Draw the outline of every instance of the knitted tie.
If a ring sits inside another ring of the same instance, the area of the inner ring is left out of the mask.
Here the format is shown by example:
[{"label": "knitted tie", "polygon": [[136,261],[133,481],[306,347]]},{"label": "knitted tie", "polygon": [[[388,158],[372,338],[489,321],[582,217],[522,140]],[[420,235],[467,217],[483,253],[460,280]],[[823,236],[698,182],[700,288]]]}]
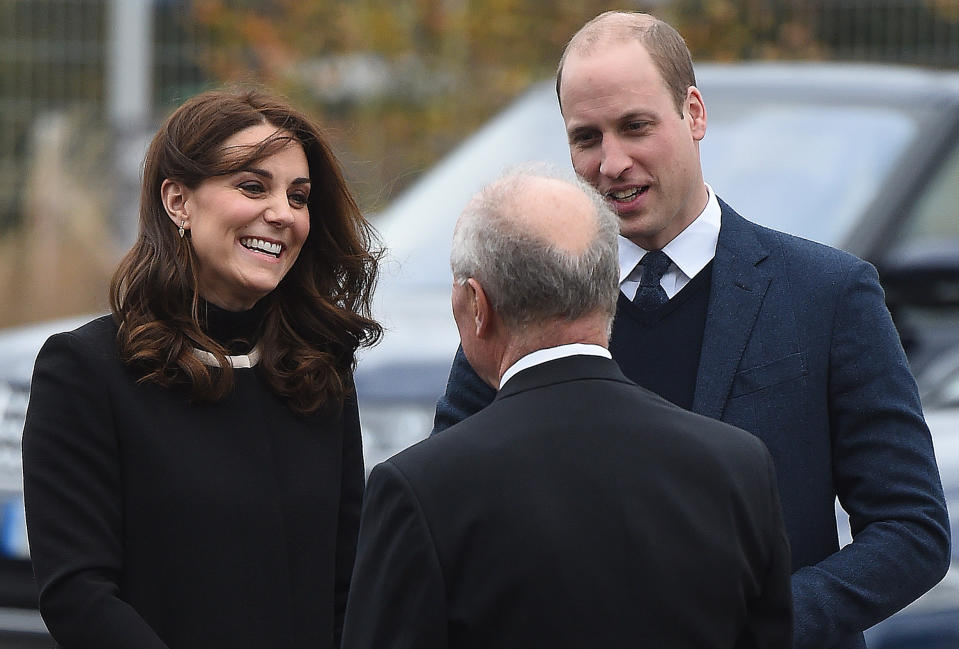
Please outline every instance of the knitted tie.
[{"label": "knitted tie", "polygon": [[662,277],[671,263],[670,258],[661,250],[646,252],[640,263],[643,267],[642,277],[636,294],[632,302],[643,310],[652,310],[668,302],[667,294],[660,284]]}]

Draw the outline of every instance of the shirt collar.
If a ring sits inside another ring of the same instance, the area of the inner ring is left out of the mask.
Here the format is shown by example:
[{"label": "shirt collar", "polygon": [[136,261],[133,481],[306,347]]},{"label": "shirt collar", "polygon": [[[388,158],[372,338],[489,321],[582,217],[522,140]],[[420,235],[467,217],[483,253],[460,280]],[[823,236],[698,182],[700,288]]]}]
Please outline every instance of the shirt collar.
[{"label": "shirt collar", "polygon": [[609,350],[597,344],[579,343],[571,343],[543,349],[537,350],[520,358],[504,372],[500,380],[500,389],[511,378],[521,371],[546,362],[574,355],[587,355],[604,357],[608,359],[612,358]]},{"label": "shirt collar", "polygon": [[[711,187],[707,184],[708,198],[706,206],[696,219],[663,248],[676,267],[689,278],[696,276],[713,258],[717,247],[721,221],[721,209],[715,194]],[[619,248],[620,284],[627,278],[648,251],[620,235],[618,239]]]}]

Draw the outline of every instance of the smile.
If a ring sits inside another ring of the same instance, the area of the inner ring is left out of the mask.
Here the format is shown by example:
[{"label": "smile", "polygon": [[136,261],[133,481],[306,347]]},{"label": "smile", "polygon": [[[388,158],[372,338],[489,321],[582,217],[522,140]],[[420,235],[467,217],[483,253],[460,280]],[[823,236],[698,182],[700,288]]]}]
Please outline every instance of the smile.
[{"label": "smile", "polygon": [[646,185],[641,187],[635,187],[627,189],[610,191],[606,194],[607,198],[620,202],[627,202],[648,191],[649,187],[650,186]]},{"label": "smile", "polygon": [[240,244],[244,247],[250,250],[270,255],[278,258],[284,247],[280,243],[271,242],[256,238],[248,237],[240,238]]}]

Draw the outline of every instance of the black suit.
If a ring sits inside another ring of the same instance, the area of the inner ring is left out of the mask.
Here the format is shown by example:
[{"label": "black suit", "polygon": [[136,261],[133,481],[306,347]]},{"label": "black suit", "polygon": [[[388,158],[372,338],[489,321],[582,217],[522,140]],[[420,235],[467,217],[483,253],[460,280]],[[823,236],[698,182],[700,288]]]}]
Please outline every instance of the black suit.
[{"label": "black suit", "polygon": [[790,561],[771,459],[763,443],[746,432],[678,408],[627,380],[612,360],[591,356],[572,356],[525,369],[509,380],[489,407],[439,435],[425,440],[376,467],[370,476],[344,633],[344,648],[535,647],[791,647]]}]

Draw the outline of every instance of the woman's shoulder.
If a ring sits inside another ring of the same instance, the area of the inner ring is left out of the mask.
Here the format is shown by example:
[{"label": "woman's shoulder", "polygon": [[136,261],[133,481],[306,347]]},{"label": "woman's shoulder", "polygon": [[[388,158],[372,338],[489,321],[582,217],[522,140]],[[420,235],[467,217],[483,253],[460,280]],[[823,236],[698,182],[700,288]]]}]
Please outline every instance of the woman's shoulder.
[{"label": "woman's shoulder", "polygon": [[68,350],[83,356],[97,356],[116,357],[116,342],[117,326],[111,315],[104,315],[96,318],[72,330],[56,333],[49,337],[40,352],[40,358],[58,350],[62,352]]}]

